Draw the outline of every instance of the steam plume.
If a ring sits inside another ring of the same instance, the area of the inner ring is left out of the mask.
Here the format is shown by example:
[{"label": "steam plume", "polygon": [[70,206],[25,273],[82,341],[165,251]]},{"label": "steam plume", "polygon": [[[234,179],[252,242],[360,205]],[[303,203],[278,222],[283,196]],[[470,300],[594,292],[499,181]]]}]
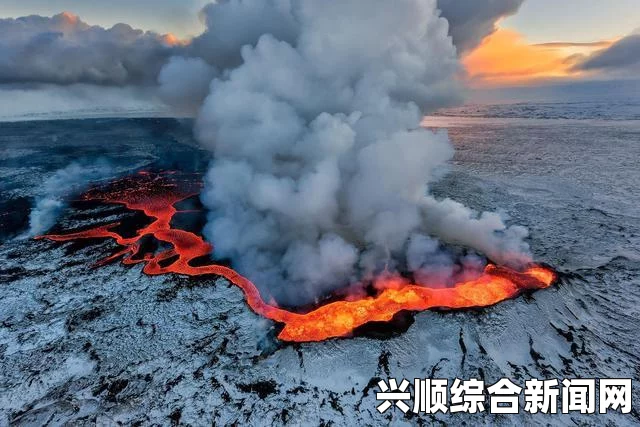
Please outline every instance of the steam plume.
[{"label": "steam plume", "polygon": [[173,107],[178,112],[192,116],[196,114],[197,110],[204,100],[208,92],[208,88],[216,73],[216,69],[200,58],[194,58],[178,56],[171,58],[169,62],[162,68],[158,79],[160,96],[165,102]]},{"label": "steam plume", "polygon": [[478,214],[451,200],[437,200],[428,194],[429,185],[441,176],[454,152],[445,133],[433,133],[419,127],[423,114],[459,100],[455,76],[459,68],[447,21],[439,16],[435,0],[328,0],[321,2],[306,0],[230,0],[209,5],[208,16],[220,16],[220,28],[210,25],[204,36],[212,49],[208,58],[221,57],[220,74],[212,83],[197,120],[197,134],[203,145],[213,150],[216,158],[207,175],[203,201],[211,211],[205,235],[215,243],[217,256],[232,258],[235,267],[282,302],[310,301],[318,295],[386,269],[405,268],[422,271],[430,264],[415,254],[429,240],[432,255],[448,257],[437,240],[473,247],[500,263],[527,260],[524,228],[507,228],[498,214]]},{"label": "steam plume", "polygon": [[35,205],[30,214],[30,228],[27,234],[30,237],[36,236],[42,234],[50,229],[55,223],[60,213],[66,205],[66,198],[72,194],[80,192],[93,181],[99,180],[113,175],[113,170],[106,160],[100,160],[93,163],[72,163],[66,167],[55,172],[52,176],[45,180],[42,190],[42,195],[36,199]]}]

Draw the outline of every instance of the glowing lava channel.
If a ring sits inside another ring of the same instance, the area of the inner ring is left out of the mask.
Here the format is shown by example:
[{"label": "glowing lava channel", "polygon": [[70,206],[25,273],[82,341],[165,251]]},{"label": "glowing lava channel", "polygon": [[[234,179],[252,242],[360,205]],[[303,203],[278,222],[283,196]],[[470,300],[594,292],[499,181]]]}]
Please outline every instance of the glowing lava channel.
[{"label": "glowing lava channel", "polygon": [[[348,336],[357,328],[369,322],[386,322],[402,311],[422,311],[433,308],[460,309],[489,306],[514,297],[523,291],[546,288],[555,283],[556,275],[552,270],[534,265],[522,272],[489,264],[480,278],[459,283],[452,287],[432,288],[406,283],[401,279],[391,277],[378,295],[357,300],[339,301],[324,305],[304,314],[291,312],[266,303],[253,283],[232,269],[221,265],[192,266],[192,261],[212,253],[213,247],[196,234],[171,227],[171,221],[178,211],[174,205],[200,193],[200,182],[171,178],[164,174],[152,174],[143,172],[134,177],[125,178],[113,183],[107,188],[90,191],[84,195],[83,200],[100,200],[106,203],[121,204],[132,210],[141,211],[153,220],[149,225],[137,231],[134,237],[127,238],[112,230],[121,224],[113,223],[84,231],[61,235],[45,235],[36,238],[61,242],[82,239],[113,238],[123,249],[96,264],[100,266],[120,258],[125,265],[144,263],[143,272],[148,275],[177,274],[189,276],[215,275],[223,277],[241,289],[245,295],[247,303],[255,313],[285,325],[277,338],[285,341],[300,342],[322,341],[331,338]],[[172,247],[157,254],[141,252],[141,238],[150,235]]]}]

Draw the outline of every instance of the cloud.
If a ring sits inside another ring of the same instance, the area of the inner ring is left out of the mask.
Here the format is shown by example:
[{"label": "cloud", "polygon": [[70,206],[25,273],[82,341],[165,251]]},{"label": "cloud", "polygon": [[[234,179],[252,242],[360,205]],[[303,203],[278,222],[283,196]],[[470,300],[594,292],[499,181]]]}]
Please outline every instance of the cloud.
[{"label": "cloud", "polygon": [[640,33],[636,32],[619,40],[606,49],[596,52],[575,67],[576,69],[588,71],[601,71],[617,73],[632,73],[640,71]]},{"label": "cloud", "polygon": [[98,1],[92,0],[2,0],[0,9],[2,17],[15,17],[35,14],[51,16],[65,10],[72,11],[76,14],[83,17],[85,21],[109,27],[116,23],[125,22],[136,28],[140,28],[177,34],[182,37],[199,34],[203,27],[199,21],[197,13],[209,0],[145,0],[141,1],[123,0]]},{"label": "cloud", "polygon": [[154,83],[162,66],[175,51],[174,40],[170,35],[163,36],[158,34],[134,29],[125,24],[118,24],[108,29],[97,26],[90,26],[71,13],[65,12],[49,18],[35,15],[13,19],[0,19],[0,32],[3,36],[0,40],[0,83],[43,83],[60,84],[87,83],[99,85],[141,85]]},{"label": "cloud", "polygon": [[239,66],[242,60],[240,48],[245,45],[255,45],[260,37],[265,34],[270,34],[281,40],[290,41],[295,39],[298,30],[296,26],[292,0],[224,0],[210,3],[203,8],[200,15],[206,26],[205,32],[192,40],[189,51],[191,55],[199,57],[221,69]]},{"label": "cloud", "polygon": [[581,78],[584,70],[575,64],[580,64],[594,52],[603,47],[611,46],[613,41],[600,41],[585,43],[559,42],[536,44],[529,44],[523,35],[513,30],[500,28],[484,40],[482,44],[472,51],[463,56],[462,61],[472,86],[510,85],[537,82],[545,80],[560,80],[570,78]]},{"label": "cloud", "polygon": [[531,45],[536,47],[555,48],[571,48],[575,47],[582,48],[580,47],[595,48],[605,48],[610,46],[613,42],[606,40],[601,41],[587,42],[555,42],[539,43]]},{"label": "cloud", "polygon": [[483,39],[497,30],[496,23],[500,18],[515,14],[525,0],[438,0],[438,6],[442,12],[442,16],[448,20],[450,25],[450,33],[459,52],[467,52],[478,46]]},{"label": "cloud", "polygon": [[[89,85],[133,88],[147,87],[157,89],[157,95],[179,115],[194,115],[208,92],[208,85],[220,70],[229,70],[241,65],[243,61],[241,46],[255,46],[262,35],[269,34],[284,42],[293,43],[299,36],[298,18],[301,12],[301,2],[288,0],[224,0],[208,4],[201,10],[201,19],[206,27],[203,33],[187,42],[181,42],[170,34],[162,35],[135,29],[126,24],[117,24],[110,28],[89,25],[72,13],[66,12],[50,17],[32,15],[14,19],[0,19],[0,85],[34,85],[48,86],[43,92],[51,92],[50,85],[70,86]],[[469,49],[494,30],[496,20],[517,10],[521,0],[484,0],[474,2],[472,7],[460,0],[438,0],[438,6],[449,23],[449,29],[459,52]],[[72,89],[64,99],[77,100],[78,89]],[[29,100],[35,97],[37,88],[29,92]],[[138,98],[137,94],[127,94],[123,99]],[[425,0],[425,4],[432,4],[435,0]],[[36,103],[32,103],[37,111],[41,110]],[[193,8],[193,2],[183,7]],[[93,103],[99,105],[99,96]],[[43,105],[51,100],[45,98]]]}]

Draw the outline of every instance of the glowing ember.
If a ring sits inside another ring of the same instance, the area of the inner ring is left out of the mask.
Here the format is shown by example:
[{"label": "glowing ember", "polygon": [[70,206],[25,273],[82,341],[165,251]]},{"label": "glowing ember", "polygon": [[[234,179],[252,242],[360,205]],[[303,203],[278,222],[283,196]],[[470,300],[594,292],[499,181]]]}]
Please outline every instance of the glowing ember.
[{"label": "glowing ember", "polygon": [[[192,276],[213,275],[222,276],[243,290],[247,303],[253,311],[276,322],[283,323],[284,327],[278,337],[282,340],[298,342],[321,341],[329,338],[347,336],[360,326],[373,321],[389,321],[400,311],[421,311],[433,308],[459,309],[490,306],[518,295],[520,291],[547,288],[557,279],[552,270],[539,266],[532,266],[522,273],[489,264],[480,278],[456,284],[452,287],[431,288],[402,282],[393,286],[381,286],[385,289],[375,296],[353,301],[338,301],[325,305],[305,314],[291,312],[266,303],[253,283],[230,268],[219,265],[192,266],[192,261],[210,254],[214,248],[199,236],[188,231],[172,228],[171,221],[178,211],[174,205],[200,193],[200,183],[195,180],[141,172],[139,175],[114,182],[107,188],[90,191],[83,196],[84,200],[100,200],[107,203],[122,204],[132,210],[141,211],[153,220],[149,225],[137,231],[133,237],[126,238],[114,231],[120,224],[114,223],[79,232],[61,235],[49,235],[37,237],[59,242],[97,238],[113,238],[123,249],[96,264],[100,266],[122,257],[125,265],[144,263],[143,272],[149,275],[158,275],[171,273]],[[156,254],[142,252],[141,239],[145,236],[154,236],[157,240],[167,243],[172,248]],[[390,278],[382,280],[395,281],[399,279]]]}]

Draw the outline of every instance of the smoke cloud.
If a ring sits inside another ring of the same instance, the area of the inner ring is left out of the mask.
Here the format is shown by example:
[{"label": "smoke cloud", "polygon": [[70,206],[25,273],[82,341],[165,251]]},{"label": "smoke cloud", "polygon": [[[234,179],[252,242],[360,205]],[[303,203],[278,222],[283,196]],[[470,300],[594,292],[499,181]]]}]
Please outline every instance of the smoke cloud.
[{"label": "smoke cloud", "polygon": [[[211,212],[205,234],[215,245],[217,256],[232,259],[235,267],[281,303],[309,302],[323,293],[370,278],[384,270],[434,271],[436,265],[450,277],[461,272],[458,256],[443,249],[441,242],[473,248],[499,262],[527,262],[526,229],[506,226],[499,214],[477,213],[452,200],[437,200],[428,194],[429,184],[442,177],[454,152],[445,134],[422,129],[419,122],[426,112],[459,101],[457,52],[448,33],[450,24],[438,14],[436,0],[329,0],[322,2],[307,0],[232,0],[215,3],[206,8],[209,28],[193,45],[208,62],[219,57],[218,73],[199,112],[196,129],[199,140],[215,154],[201,199]],[[461,261],[474,266],[472,256]]]},{"label": "smoke cloud", "polygon": [[[288,0],[225,0],[210,3],[202,9],[201,14],[206,26],[205,33],[193,39],[188,49],[191,55],[203,58],[208,62],[222,69],[234,68],[242,63],[241,47],[245,45],[254,45],[263,34],[270,34],[279,40],[292,41],[296,38],[299,30],[292,13],[292,2]],[[237,27],[242,24],[242,28]]]},{"label": "smoke cloud", "polygon": [[99,160],[92,163],[72,163],[66,167],[57,171],[45,181],[41,190],[42,195],[36,199],[34,207],[31,211],[29,221],[31,226],[26,236],[31,237],[43,234],[51,228],[66,205],[66,198],[83,190],[92,182],[112,176],[115,172],[106,160]]}]

